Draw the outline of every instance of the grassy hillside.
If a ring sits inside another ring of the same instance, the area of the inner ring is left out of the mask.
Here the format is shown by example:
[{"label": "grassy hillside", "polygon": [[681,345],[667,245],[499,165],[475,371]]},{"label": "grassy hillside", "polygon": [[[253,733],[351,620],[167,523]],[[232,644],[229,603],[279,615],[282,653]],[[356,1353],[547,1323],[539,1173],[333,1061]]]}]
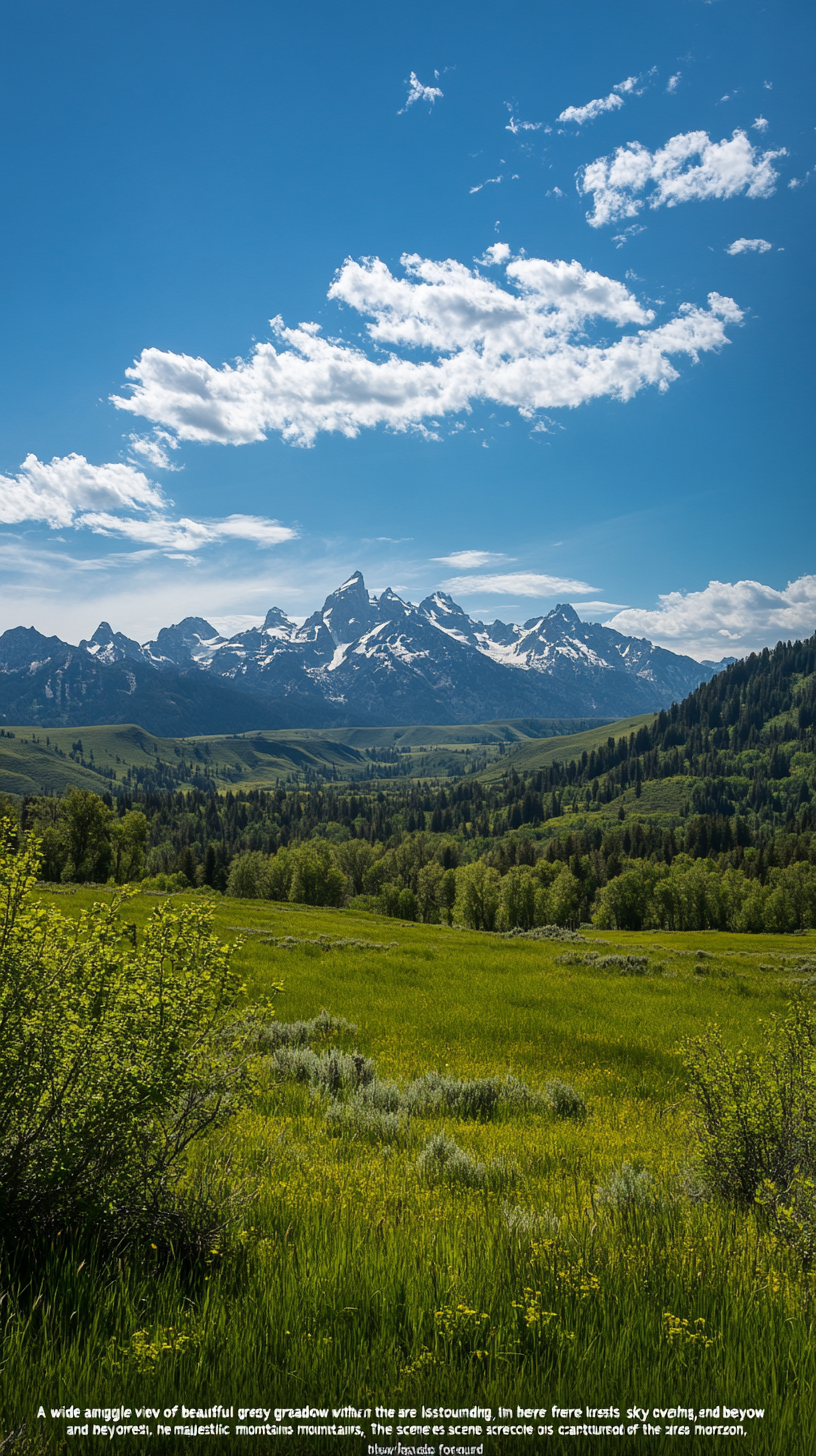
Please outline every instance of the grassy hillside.
[{"label": "grassy hillside", "polygon": [[271,731],[180,739],[157,737],[135,724],[44,730],[23,726],[4,729],[0,741],[0,791],[15,794],[60,794],[69,786],[114,792],[198,787],[203,789],[274,788],[278,782],[372,778],[458,776],[499,758],[507,745],[574,731],[592,720],[527,719],[490,724],[443,727],[415,725],[409,728]]},{"label": "grassy hillside", "polygon": [[[501,1101],[476,1118],[458,1107],[379,1113],[348,1091],[315,1094],[285,1073],[292,1060],[265,1058],[255,1099],[196,1159],[198,1183],[227,1181],[240,1192],[231,1229],[210,1248],[202,1272],[133,1258],[112,1271],[72,1244],[52,1250],[44,1280],[11,1290],[4,1348],[3,1420],[8,1429],[65,1398],[84,1408],[126,1404],[269,1407],[358,1407],[362,1439],[298,1435],[297,1417],[285,1448],[299,1456],[362,1451],[372,1439],[370,1408],[468,1407],[468,1447],[483,1445],[490,1456],[546,1449],[594,1456],[602,1442],[591,1436],[520,1439],[488,1434],[500,1406],[616,1407],[677,1405],[698,1411],[728,1403],[762,1412],[742,1422],[745,1450],[757,1456],[809,1456],[813,1436],[802,1414],[816,1375],[809,1282],[754,1213],[725,1208],[704,1191],[690,1128],[680,1043],[718,1022],[727,1046],[761,1047],[766,1019],[783,1011],[816,948],[816,937],[588,933],[583,941],[533,941],[399,923],[364,914],[216,898],[214,923],[225,938],[246,937],[237,955],[252,999],[282,983],[277,1021],[310,1020],[323,1008],[355,1025],[334,1035],[336,1045],[371,1058],[397,1100],[413,1080],[433,1070],[451,1079],[518,1078],[537,1095],[553,1080],[570,1084],[585,1100],[587,1117],[560,1117],[545,1097]],[[437,1180],[423,1149],[439,1133],[461,1148],[458,1175]],[[98,893],[83,890],[40,897],[76,916]],[[127,903],[127,918],[138,931],[160,901],[143,893]],[[79,1446],[58,1418],[38,1427],[66,1451]],[[660,1456],[675,1449],[663,1418],[647,1445]],[[249,1450],[231,1421],[218,1453]],[[161,1453],[190,1449],[183,1436],[149,1441]],[[462,1444],[449,1416],[434,1440]],[[623,1439],[622,1452],[641,1450],[643,1441]],[[690,1450],[720,1448],[692,1437]]]},{"label": "grassy hillside", "polygon": [[563,764],[573,759],[579,759],[584,752],[589,753],[606,744],[608,739],[621,737],[637,731],[642,725],[652,723],[656,715],[650,713],[612,722],[603,722],[584,730],[556,739],[519,743],[501,760],[479,774],[480,781],[487,784],[498,782],[512,770],[520,774],[530,773],[557,762]]}]

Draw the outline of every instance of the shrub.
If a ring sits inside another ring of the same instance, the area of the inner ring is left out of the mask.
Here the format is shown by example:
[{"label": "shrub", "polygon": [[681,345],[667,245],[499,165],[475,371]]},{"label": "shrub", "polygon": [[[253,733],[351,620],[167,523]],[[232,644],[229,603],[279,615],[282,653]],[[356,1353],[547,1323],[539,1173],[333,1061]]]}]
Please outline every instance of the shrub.
[{"label": "shrub", "polygon": [[545,1097],[550,1108],[559,1117],[581,1120],[585,1118],[587,1114],[586,1104],[583,1095],[571,1085],[558,1080],[554,1080],[547,1083],[545,1087]]},{"label": "shrub", "polygon": [[338,1033],[357,1031],[357,1027],[342,1017],[333,1016],[323,1007],[316,1017],[308,1021],[299,1020],[291,1023],[284,1023],[274,1020],[260,1030],[258,1042],[260,1048],[265,1049],[284,1046],[297,1047],[305,1047],[315,1040],[325,1040]]},{"label": "shrub", "polygon": [[460,1117],[487,1120],[492,1117],[499,1099],[500,1085],[495,1078],[460,1080],[443,1076],[435,1072],[429,1072],[409,1085],[404,1094],[403,1102],[411,1111],[422,1112],[438,1110],[451,1111]]},{"label": "shrub", "polygon": [[182,1185],[188,1147],[208,1129],[224,1121],[238,1105],[249,1071],[246,1043],[247,1018],[240,1024],[229,1019],[242,986],[230,962],[231,950],[211,933],[211,907],[201,903],[174,908],[160,904],[138,936],[125,936],[117,902],[94,906],[74,921],[28,899],[39,868],[35,841],[14,855],[5,839],[0,845],[0,1181],[0,1236],[11,1241],[50,1233],[67,1226],[96,1230],[104,1240],[126,1241],[146,1232],[173,1235],[184,1222]]},{"label": "shrub", "polygon": [[599,1189],[599,1200],[617,1209],[646,1208],[653,1206],[655,1200],[653,1192],[653,1181],[650,1173],[640,1162],[622,1162],[619,1168],[612,1173],[607,1183]]},{"label": "shrub", "polygon": [[405,1129],[405,1121],[392,1111],[383,1111],[367,1105],[361,1100],[354,1098],[345,1101],[334,1101],[325,1114],[327,1132],[334,1136],[348,1136],[366,1141],[391,1143],[402,1139]]},{"label": "shrub", "polygon": [[417,1165],[424,1178],[431,1183],[444,1183],[455,1186],[475,1187],[484,1185],[487,1172],[485,1165],[475,1160],[452,1139],[442,1132],[438,1132],[428,1139],[417,1160]]},{"label": "shrub", "polygon": [[316,1089],[335,1095],[340,1091],[365,1086],[374,1081],[375,1073],[374,1062],[357,1052],[345,1053],[335,1049],[319,1054],[304,1046],[281,1046],[272,1053],[272,1069],[280,1079],[308,1083]]},{"label": "shrub", "polygon": [[765,1051],[751,1054],[744,1046],[732,1051],[725,1047],[717,1030],[685,1044],[685,1063],[694,1104],[694,1123],[703,1167],[711,1187],[729,1202],[749,1207],[767,1179],[773,1184],[782,1203],[789,1197],[799,1170],[812,1168],[816,1144],[816,1024],[812,1007],[798,997],[783,1018],[774,1017],[766,1028]]}]

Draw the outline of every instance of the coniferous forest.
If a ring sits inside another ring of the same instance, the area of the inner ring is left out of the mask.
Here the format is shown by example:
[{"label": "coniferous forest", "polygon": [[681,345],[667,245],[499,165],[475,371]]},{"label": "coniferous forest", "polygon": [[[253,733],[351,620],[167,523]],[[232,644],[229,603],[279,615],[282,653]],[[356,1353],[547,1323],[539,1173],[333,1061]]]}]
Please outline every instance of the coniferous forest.
[{"label": "coniferous forest", "polygon": [[29,797],[20,806],[21,829],[42,839],[44,878],[53,881],[149,880],[158,889],[199,886],[240,896],[330,905],[348,904],[408,920],[459,922],[477,929],[514,931],[551,923],[573,926],[589,920],[619,928],[795,930],[816,924],[816,639],[779,645],[739,661],[637,731],[545,767],[516,771],[511,755],[492,770],[452,781],[387,780],[216,792],[151,790],[103,797],[72,789],[61,799]]}]

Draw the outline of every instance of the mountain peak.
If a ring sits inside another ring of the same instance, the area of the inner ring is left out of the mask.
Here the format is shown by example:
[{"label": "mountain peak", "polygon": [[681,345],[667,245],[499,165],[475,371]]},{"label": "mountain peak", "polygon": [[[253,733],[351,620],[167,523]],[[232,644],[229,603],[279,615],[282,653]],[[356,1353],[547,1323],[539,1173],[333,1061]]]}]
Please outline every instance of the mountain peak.
[{"label": "mountain peak", "polygon": [[559,618],[571,624],[580,623],[581,620],[577,612],[571,604],[567,603],[562,603],[556,605],[547,616],[551,620]]},{"label": "mountain peak", "polygon": [[377,621],[377,606],[370,601],[362,573],[356,570],[339,588],[327,596],[321,610],[313,614],[304,624],[304,629],[325,626],[336,646],[355,641]]},{"label": "mountain peak", "polygon": [[273,628],[287,627],[291,628],[292,624],[291,621],[281,609],[277,607],[271,607],[267,613],[263,625],[263,630],[267,630]]}]

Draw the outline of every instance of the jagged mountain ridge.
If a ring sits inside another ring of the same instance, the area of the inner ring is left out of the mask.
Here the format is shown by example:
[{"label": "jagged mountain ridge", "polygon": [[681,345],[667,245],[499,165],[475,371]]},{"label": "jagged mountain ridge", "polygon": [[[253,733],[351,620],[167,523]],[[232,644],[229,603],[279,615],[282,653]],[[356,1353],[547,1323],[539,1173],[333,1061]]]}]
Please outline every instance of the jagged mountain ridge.
[{"label": "jagged mountain ridge", "polygon": [[264,726],[470,722],[498,718],[577,716],[621,717],[670,705],[726,664],[703,664],[580,618],[566,603],[521,625],[475,622],[446,593],[436,592],[416,606],[387,589],[375,597],[367,591],[362,574],[356,571],[300,627],[274,606],[263,623],[226,639],[204,618],[189,616],[142,645],[104,623],[76,648],[27,628],[15,628],[0,637],[0,680],[3,684],[2,720],[48,722],[90,722],[72,716],[82,708],[95,713],[114,709],[117,715],[95,721],[140,721],[140,700],[151,698],[151,712],[187,720],[199,713],[203,726],[175,731],[240,731],[212,727],[213,710],[220,721],[247,715],[246,729]]}]

